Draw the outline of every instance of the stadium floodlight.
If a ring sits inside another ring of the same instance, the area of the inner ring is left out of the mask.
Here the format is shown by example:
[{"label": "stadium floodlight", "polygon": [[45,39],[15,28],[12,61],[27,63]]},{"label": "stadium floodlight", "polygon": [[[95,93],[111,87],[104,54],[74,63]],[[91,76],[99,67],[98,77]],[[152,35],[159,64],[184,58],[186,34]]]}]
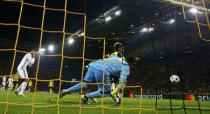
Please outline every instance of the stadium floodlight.
[{"label": "stadium floodlight", "polygon": [[151,26],[149,29],[148,27],[148,32],[150,32],[154,30],[153,26],[152,28]]},{"label": "stadium floodlight", "polygon": [[148,32],[149,31],[148,28],[144,27],[145,28],[142,28],[141,32]]},{"label": "stadium floodlight", "polygon": [[189,11],[193,14],[197,14],[198,12],[199,11],[195,8],[191,8]]},{"label": "stadium floodlight", "polygon": [[52,44],[48,46],[48,50],[51,52],[53,52],[55,48],[54,45],[53,46]]},{"label": "stadium floodlight", "polygon": [[174,24],[175,23],[175,19],[170,19],[169,22],[169,24]]},{"label": "stadium floodlight", "polygon": [[107,22],[111,21],[112,17],[111,19],[111,16],[109,16],[105,18],[106,23]]},{"label": "stadium floodlight", "polygon": [[122,11],[121,10],[117,10],[115,13],[115,16],[120,16]]},{"label": "stadium floodlight", "polygon": [[74,39],[73,38],[69,38],[71,39],[68,39],[68,44],[70,44],[70,45],[74,43]]}]

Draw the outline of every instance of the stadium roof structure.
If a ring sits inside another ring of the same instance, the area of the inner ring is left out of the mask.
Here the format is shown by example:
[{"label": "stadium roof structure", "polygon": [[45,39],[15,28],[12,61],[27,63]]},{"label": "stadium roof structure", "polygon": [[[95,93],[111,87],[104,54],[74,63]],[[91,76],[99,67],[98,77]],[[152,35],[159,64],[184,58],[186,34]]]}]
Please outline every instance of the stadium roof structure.
[{"label": "stadium roof structure", "polygon": [[[170,13],[171,13],[172,9],[177,8],[177,6],[171,5],[171,3],[166,0],[165,1],[157,0],[150,0],[149,2],[146,0],[119,0],[115,1],[103,1],[105,2],[97,1],[91,1],[89,4],[89,1],[86,1],[85,6],[81,8],[77,8],[80,9],[85,9],[81,11],[87,13],[87,35],[96,37],[99,36],[106,37],[107,41],[113,38],[125,38],[134,34],[132,33],[138,31],[140,27],[144,26],[147,24],[152,24],[159,21],[162,17],[166,17]],[[111,21],[107,23],[106,24],[105,19],[107,16],[111,16],[115,17],[113,15],[117,10],[121,10],[121,15],[114,18]],[[90,3],[95,2],[95,4],[100,4],[101,10],[90,8],[95,5]],[[78,34],[81,30],[78,29]],[[78,2],[76,6],[80,4]],[[57,4],[57,2],[54,3]]]}]

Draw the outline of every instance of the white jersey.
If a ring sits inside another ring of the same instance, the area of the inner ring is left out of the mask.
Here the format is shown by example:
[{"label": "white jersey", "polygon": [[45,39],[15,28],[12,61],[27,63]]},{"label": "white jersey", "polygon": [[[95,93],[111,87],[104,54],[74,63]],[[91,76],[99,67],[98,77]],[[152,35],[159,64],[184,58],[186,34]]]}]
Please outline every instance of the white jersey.
[{"label": "white jersey", "polygon": [[2,83],[6,83],[6,77],[3,77],[2,79]]},{"label": "white jersey", "polygon": [[23,58],[18,66],[18,68],[26,68],[27,66],[31,67],[34,63],[35,62],[35,58],[31,56],[33,55],[31,53],[27,53]]},{"label": "white jersey", "polygon": [[5,87],[6,85],[6,77],[3,77],[2,80],[2,86]]}]

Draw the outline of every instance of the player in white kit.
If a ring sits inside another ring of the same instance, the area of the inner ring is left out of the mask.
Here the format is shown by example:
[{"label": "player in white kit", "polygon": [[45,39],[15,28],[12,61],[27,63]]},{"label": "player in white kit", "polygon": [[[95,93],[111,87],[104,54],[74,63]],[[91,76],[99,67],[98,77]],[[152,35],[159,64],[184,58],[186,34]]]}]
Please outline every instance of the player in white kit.
[{"label": "player in white kit", "polygon": [[10,77],[7,82],[8,86],[8,89],[6,90],[11,91],[13,90],[13,79]]},{"label": "player in white kit", "polygon": [[2,85],[1,90],[5,91],[6,85],[6,77],[5,75],[2,79]]},{"label": "player in white kit", "polygon": [[27,86],[29,78],[28,80],[28,74],[26,68],[29,67],[27,66],[32,67],[33,63],[34,65],[35,60],[35,56],[34,51],[30,53],[28,53],[26,54],[21,61],[17,68],[17,72],[22,80],[23,78],[24,80],[21,84],[14,92],[16,95],[21,96],[25,96],[24,93],[25,90]]}]

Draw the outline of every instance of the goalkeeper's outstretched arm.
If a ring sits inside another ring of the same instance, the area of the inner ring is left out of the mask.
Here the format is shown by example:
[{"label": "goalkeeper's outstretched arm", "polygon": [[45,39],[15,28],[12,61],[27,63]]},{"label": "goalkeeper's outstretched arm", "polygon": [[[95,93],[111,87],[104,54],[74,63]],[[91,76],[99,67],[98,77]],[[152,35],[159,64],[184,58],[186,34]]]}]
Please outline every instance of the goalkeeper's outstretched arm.
[{"label": "goalkeeper's outstretched arm", "polygon": [[121,67],[123,67],[120,74],[119,83],[117,87],[111,92],[111,95],[114,101],[118,100],[117,99],[117,95],[115,94],[119,93],[119,98],[123,97],[122,96],[122,92],[124,87],[127,82],[127,78],[130,74],[130,68],[133,69],[135,69],[138,61],[140,60],[132,57],[129,58],[128,57],[126,61],[130,64],[128,65],[125,64]]},{"label": "goalkeeper's outstretched arm", "polygon": [[117,97],[117,93],[119,93],[119,96],[118,97],[121,98],[122,96],[122,91],[127,81],[127,77],[129,76],[130,72],[130,70],[129,65],[125,65],[122,67],[124,67],[120,74],[119,83],[115,89],[111,92],[111,95],[114,101],[117,101]]}]

